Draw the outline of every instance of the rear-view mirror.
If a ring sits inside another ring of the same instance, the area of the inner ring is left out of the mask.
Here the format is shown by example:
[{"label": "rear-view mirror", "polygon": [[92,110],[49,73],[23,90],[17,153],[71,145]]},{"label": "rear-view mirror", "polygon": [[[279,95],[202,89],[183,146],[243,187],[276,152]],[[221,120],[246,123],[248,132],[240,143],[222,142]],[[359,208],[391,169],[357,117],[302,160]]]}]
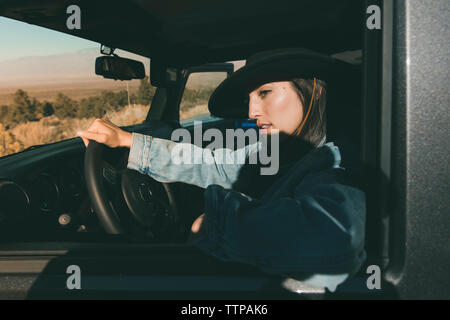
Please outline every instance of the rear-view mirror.
[{"label": "rear-view mirror", "polygon": [[130,59],[118,57],[119,56],[101,56],[96,59],[95,66],[95,72],[97,75],[101,75],[105,78],[119,80],[143,79],[145,76],[145,68],[142,62]]}]

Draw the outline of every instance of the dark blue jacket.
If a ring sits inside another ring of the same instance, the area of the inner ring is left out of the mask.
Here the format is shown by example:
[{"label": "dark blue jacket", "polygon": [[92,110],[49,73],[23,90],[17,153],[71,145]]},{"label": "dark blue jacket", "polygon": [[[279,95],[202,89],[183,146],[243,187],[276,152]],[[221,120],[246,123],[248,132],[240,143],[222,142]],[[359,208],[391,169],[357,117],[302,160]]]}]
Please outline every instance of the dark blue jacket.
[{"label": "dark blue jacket", "polygon": [[340,159],[339,149],[330,143],[312,151],[283,172],[258,200],[242,193],[216,185],[209,185],[205,192],[205,217],[202,233],[196,241],[196,245],[212,255],[227,261],[238,261],[255,265],[268,272],[287,275],[306,274],[333,274],[354,273],[359,269],[366,257],[364,249],[365,223],[365,193],[351,185],[344,168],[339,167]]},{"label": "dark blue jacket", "polygon": [[[239,192],[246,188],[237,188],[236,183],[244,166],[226,164],[217,160],[232,158],[240,153],[244,158],[259,148],[254,144],[235,151],[224,149],[203,149],[188,143],[179,143],[169,140],[134,133],[127,167],[145,173],[162,182],[172,182],[179,181],[205,187],[205,217],[201,231],[194,243],[204,251],[222,260],[241,262],[254,265],[267,272],[302,278],[313,277],[311,285],[334,287],[360,268],[366,257],[364,249],[365,225],[365,193],[351,184],[345,169],[340,167],[341,158],[339,150],[332,142],[313,149],[297,160],[291,162],[267,183],[248,179],[252,188],[259,186],[263,192],[256,197],[250,192]],[[186,164],[175,163],[174,155],[180,152],[193,158]],[[208,163],[199,164],[201,159],[207,159]]]}]

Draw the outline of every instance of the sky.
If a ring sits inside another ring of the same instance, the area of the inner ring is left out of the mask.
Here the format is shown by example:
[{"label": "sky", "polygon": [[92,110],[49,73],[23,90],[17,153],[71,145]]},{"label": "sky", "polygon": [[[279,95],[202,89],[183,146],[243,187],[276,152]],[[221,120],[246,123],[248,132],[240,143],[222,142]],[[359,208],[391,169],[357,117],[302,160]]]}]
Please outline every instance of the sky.
[{"label": "sky", "polygon": [[4,17],[0,17],[0,61],[10,60],[28,56],[39,56],[66,53],[88,48],[100,48],[100,44],[94,42],[51,30]]}]

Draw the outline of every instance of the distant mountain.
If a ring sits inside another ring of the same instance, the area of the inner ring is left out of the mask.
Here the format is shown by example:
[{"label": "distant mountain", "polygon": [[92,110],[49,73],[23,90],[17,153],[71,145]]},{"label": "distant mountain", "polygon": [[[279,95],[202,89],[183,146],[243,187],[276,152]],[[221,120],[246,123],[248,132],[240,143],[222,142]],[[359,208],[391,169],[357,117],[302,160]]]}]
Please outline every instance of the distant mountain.
[{"label": "distant mountain", "polygon": [[[83,81],[92,79],[94,81],[102,78],[95,74],[95,58],[101,55],[98,48],[89,48],[70,53],[44,56],[35,56],[23,57],[18,59],[5,61],[0,62],[0,87],[11,86],[37,84],[63,83]],[[149,71],[149,59],[141,56],[117,50],[118,55],[144,62],[147,75]]]},{"label": "distant mountain", "polygon": [[[103,78],[95,74],[95,59],[101,55],[98,48],[90,48],[68,53],[44,56],[32,56],[9,60],[0,62],[0,88],[39,86],[46,86],[56,84],[61,84],[76,83],[102,80]],[[204,87],[216,86],[223,79],[223,75],[216,73],[205,73],[201,75],[192,76],[189,82],[189,87],[193,89],[198,89]],[[146,74],[149,74],[149,67],[150,63],[149,59],[141,56],[119,50],[115,50],[119,56],[137,60],[143,62],[146,69]],[[235,61],[235,70],[243,66],[244,61]]]}]

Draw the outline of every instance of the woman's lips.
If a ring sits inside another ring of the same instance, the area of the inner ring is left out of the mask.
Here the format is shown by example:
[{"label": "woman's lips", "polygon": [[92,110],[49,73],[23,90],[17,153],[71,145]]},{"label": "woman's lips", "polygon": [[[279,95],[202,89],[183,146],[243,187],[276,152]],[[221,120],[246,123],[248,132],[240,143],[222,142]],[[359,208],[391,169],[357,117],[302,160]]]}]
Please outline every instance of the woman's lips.
[{"label": "woman's lips", "polygon": [[269,133],[271,129],[272,125],[270,124],[266,124],[259,127],[261,128],[259,130],[260,134]]}]

